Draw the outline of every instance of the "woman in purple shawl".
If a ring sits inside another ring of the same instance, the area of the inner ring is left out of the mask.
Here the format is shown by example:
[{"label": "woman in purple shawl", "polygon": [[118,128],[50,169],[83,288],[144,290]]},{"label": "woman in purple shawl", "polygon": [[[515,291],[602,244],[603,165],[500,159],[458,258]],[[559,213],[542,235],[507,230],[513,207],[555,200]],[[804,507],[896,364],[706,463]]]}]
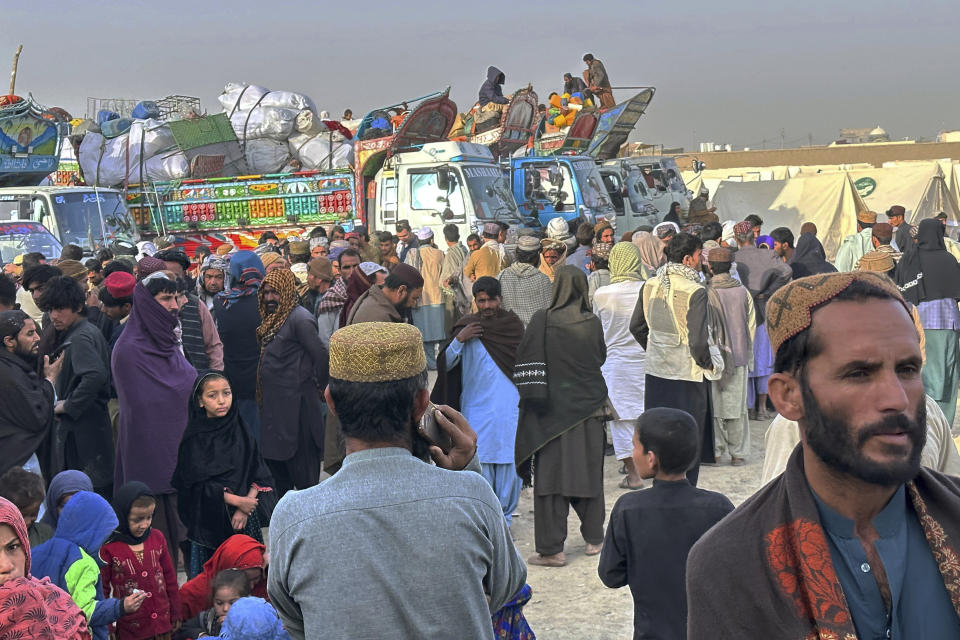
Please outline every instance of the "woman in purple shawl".
[{"label": "woman in purple shawl", "polygon": [[119,401],[118,433],[115,478],[118,487],[135,480],[145,483],[157,497],[157,504],[153,524],[166,535],[171,554],[175,554],[182,535],[178,525],[175,491],[170,484],[177,459],[179,444],[187,423],[187,403],[197,373],[183,355],[177,334],[178,322],[177,283],[161,271],[150,275],[135,287],[133,309],[112,354],[112,370]]}]

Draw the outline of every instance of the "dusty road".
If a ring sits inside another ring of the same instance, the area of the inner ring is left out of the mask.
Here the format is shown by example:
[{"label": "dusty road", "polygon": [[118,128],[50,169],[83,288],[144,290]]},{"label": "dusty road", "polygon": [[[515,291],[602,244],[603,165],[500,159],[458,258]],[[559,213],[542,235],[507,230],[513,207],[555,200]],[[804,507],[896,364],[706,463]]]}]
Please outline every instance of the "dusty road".
[{"label": "dusty road", "polygon": [[[528,582],[532,587],[534,595],[523,611],[537,637],[544,640],[585,640],[628,639],[632,637],[633,603],[628,587],[617,590],[608,589],[600,582],[596,572],[598,556],[588,557],[584,555],[584,542],[579,532],[579,521],[572,509],[568,521],[568,536],[565,551],[569,565],[561,568],[528,567]],[[718,466],[701,467],[699,487],[724,493],[737,506],[755,492],[759,484],[763,455],[763,436],[768,422],[753,421],[751,425],[751,454],[745,466],[731,467],[726,460]],[[512,528],[515,541],[525,559],[534,553],[532,491],[528,489],[522,494],[518,511],[520,517],[514,517]],[[618,497],[627,491],[616,486],[624,476],[618,474],[618,465],[613,457],[606,457],[604,466],[606,506],[608,516]]]}]

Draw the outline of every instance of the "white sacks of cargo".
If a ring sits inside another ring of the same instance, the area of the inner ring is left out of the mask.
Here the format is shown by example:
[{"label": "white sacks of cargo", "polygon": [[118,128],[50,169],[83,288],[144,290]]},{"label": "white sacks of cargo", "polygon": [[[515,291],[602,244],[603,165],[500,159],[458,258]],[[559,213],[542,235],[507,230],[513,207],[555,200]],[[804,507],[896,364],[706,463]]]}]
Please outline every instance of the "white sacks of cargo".
[{"label": "white sacks of cargo", "polygon": [[137,121],[131,128],[131,132],[144,137],[131,139],[130,132],[114,139],[106,139],[100,134],[90,132],[85,135],[79,150],[78,161],[88,184],[106,187],[115,187],[123,185],[125,181],[130,184],[140,183],[145,179],[156,181],[181,179],[189,176],[189,164],[183,152],[174,151],[164,154],[164,150],[171,148],[172,137],[165,126],[167,140],[158,128],[142,127],[136,128],[138,124],[150,121]]},{"label": "white sacks of cargo", "polygon": [[286,91],[272,91],[262,86],[245,83],[231,83],[226,84],[218,100],[228,116],[238,111],[251,111],[255,106],[291,109],[298,112],[307,109],[317,114],[316,106],[310,98],[303,94]]},{"label": "white sacks of cargo", "polygon": [[251,173],[260,174],[278,173],[288,162],[290,158],[290,152],[287,143],[264,138],[245,141],[241,145],[244,150],[247,167]]},{"label": "white sacks of cargo", "polygon": [[301,163],[303,168],[312,170],[334,168],[347,168],[352,166],[354,158],[352,142],[344,140],[340,134],[333,135],[331,152],[331,133],[322,133],[312,136],[297,133],[292,135],[289,139],[289,150]]},{"label": "white sacks of cargo", "polygon": [[326,124],[313,112],[309,110],[302,110],[297,116],[295,126],[296,131],[311,137],[329,130]]},{"label": "white sacks of cargo", "polygon": [[230,117],[231,126],[240,141],[261,138],[267,138],[279,141],[285,141],[293,131],[298,114],[296,110],[274,107],[258,106],[251,110],[234,112]]}]

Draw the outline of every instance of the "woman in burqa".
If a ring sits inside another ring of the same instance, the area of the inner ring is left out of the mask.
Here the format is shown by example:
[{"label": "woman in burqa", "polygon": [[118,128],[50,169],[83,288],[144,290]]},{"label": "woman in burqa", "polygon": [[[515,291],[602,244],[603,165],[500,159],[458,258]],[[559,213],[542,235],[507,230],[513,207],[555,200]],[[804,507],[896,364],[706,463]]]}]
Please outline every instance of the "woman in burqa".
[{"label": "woman in burqa", "polygon": [[836,268],[826,260],[825,252],[822,245],[815,234],[808,232],[801,234],[789,263],[792,269],[794,279],[817,274],[836,272]]},{"label": "woman in burqa", "polygon": [[[960,313],[956,302],[960,299],[960,263],[946,250],[943,225],[937,219],[925,219],[919,224],[916,243],[908,243],[896,271],[898,287],[906,300],[916,306],[923,326],[926,345],[926,361],[921,372],[926,394],[933,398],[943,410],[949,424],[953,423],[960,379]],[[898,244],[900,240],[904,224],[898,231]]]}]

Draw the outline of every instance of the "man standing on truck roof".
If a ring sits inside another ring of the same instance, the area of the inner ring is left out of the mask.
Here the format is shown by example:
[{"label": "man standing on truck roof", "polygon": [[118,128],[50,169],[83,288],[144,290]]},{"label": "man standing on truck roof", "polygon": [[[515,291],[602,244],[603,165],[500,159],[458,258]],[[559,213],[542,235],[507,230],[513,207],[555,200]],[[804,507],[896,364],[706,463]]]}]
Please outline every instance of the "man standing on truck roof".
[{"label": "man standing on truck roof", "polygon": [[593,54],[588,53],[583,56],[583,61],[587,64],[587,68],[583,73],[583,77],[592,93],[596,95],[600,102],[599,106],[604,109],[615,106],[615,102],[612,94],[612,89],[610,81],[604,66],[601,61],[594,58]]}]

